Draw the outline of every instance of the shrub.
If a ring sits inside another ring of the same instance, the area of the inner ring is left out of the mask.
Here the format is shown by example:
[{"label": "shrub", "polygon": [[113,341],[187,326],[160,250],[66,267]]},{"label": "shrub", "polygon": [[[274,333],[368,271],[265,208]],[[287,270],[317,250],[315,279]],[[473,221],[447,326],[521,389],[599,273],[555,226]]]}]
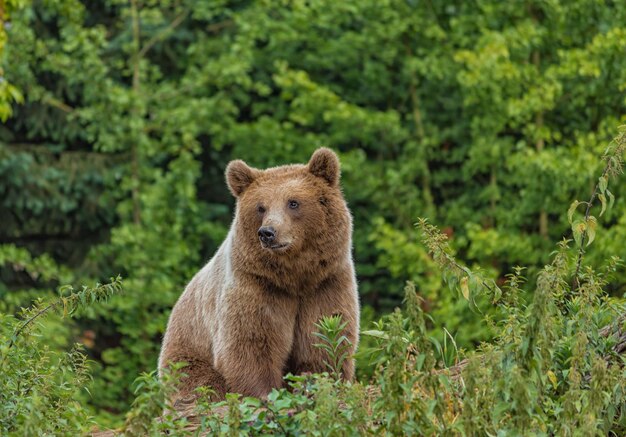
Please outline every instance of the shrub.
[{"label": "shrub", "polygon": [[121,279],[118,277],[107,284],[85,287],[77,291],[69,287],[62,287],[58,298],[48,303],[38,300],[29,308],[22,311],[19,318],[0,313],[0,435],[74,435],[87,429],[92,422],[87,411],[77,400],[89,380],[88,363],[78,344],[70,352],[60,352],[52,350],[39,341],[40,319],[56,311],[64,316],[71,316],[81,309],[95,302],[105,300],[121,290]]}]

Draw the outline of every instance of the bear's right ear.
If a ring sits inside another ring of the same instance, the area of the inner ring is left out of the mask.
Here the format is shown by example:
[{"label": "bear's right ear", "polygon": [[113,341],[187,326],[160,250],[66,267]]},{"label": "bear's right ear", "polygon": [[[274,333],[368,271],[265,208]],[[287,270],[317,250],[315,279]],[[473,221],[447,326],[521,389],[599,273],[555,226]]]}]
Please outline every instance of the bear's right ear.
[{"label": "bear's right ear", "polygon": [[255,179],[260,172],[256,169],[249,167],[243,160],[234,160],[229,163],[225,172],[228,187],[234,197],[239,197]]}]

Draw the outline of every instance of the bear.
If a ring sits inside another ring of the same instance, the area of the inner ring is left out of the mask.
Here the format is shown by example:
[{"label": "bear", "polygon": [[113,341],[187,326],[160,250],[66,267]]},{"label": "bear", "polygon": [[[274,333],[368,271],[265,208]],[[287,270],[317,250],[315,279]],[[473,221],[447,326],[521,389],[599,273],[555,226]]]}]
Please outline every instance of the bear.
[{"label": "bear", "polygon": [[292,164],[260,170],[249,166],[242,160],[230,161],[225,172],[227,186],[236,200],[235,214],[227,236],[211,260],[192,278],[172,310],[164,336],[158,364],[160,376],[169,363],[186,362],[175,399],[194,399],[196,387],[207,386],[212,387],[214,400],[222,399],[227,391],[264,399],[272,389],[284,387],[283,377],[287,374],[319,373],[328,370],[325,363],[328,358],[325,352],[313,346],[320,341],[313,334],[320,317],[339,314],[347,324],[343,334],[350,340],[349,358],[344,361],[341,373],[344,380],[353,380],[355,369],[353,355],[358,345],[360,308],[352,252],[352,218],[340,187],[340,164],[337,155],[329,148],[318,148],[306,164]]}]

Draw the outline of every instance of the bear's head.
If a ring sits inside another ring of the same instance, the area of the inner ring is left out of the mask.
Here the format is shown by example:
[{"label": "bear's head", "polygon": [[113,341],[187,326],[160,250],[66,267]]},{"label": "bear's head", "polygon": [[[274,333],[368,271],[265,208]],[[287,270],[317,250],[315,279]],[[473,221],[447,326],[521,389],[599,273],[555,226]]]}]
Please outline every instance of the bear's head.
[{"label": "bear's head", "polygon": [[303,273],[309,269],[325,269],[350,254],[351,234],[351,218],[340,188],[340,166],[338,156],[328,148],[321,148],[315,151],[306,165],[294,164],[260,170],[251,167],[241,160],[231,161],[226,170],[226,180],[231,193],[238,199],[234,228],[235,245],[245,262],[254,264],[255,269],[278,269],[267,276],[283,273]]}]

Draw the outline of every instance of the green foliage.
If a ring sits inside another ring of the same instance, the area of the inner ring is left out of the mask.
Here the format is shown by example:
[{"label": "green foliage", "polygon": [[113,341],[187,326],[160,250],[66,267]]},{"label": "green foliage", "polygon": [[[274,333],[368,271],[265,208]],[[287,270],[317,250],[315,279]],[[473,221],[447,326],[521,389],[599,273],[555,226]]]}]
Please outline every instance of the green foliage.
[{"label": "green foliage", "polygon": [[19,319],[4,314],[0,315],[0,366],[2,370],[0,382],[0,432],[4,435],[73,435],[86,431],[92,422],[88,411],[78,400],[89,379],[87,356],[81,352],[81,345],[76,345],[67,353],[51,350],[40,341],[41,329],[39,322],[42,318],[54,312],[60,313],[64,317],[74,315],[76,311],[98,302],[105,300],[121,290],[121,282],[118,277],[107,284],[97,284],[94,288],[84,287],[78,291],[66,286],[59,290],[60,297],[48,303],[38,299],[32,307],[23,310]]},{"label": "green foliage", "polygon": [[273,390],[264,401],[254,398],[243,398],[239,395],[228,394],[225,401],[212,404],[200,401],[195,411],[202,416],[196,432],[207,432],[212,435],[312,435],[316,436],[333,435],[356,435],[368,432],[368,404],[367,393],[362,385],[342,382],[335,379],[326,374],[288,377],[289,389]]},{"label": "green foliage", "polygon": [[[575,293],[568,282],[575,270],[577,250],[573,251],[566,241],[561,243],[552,260],[539,274],[531,302],[525,303],[521,295],[524,280],[519,269],[506,280],[502,299],[497,302],[497,310],[509,316],[498,324],[495,342],[481,344],[480,352],[470,354],[453,366],[446,366],[441,348],[434,347],[426,326],[426,318],[414,285],[410,283],[406,286],[404,308],[382,318],[373,329],[362,333],[375,339],[377,346],[373,351],[377,364],[372,386],[329,378],[327,374],[286,377],[290,389],[273,390],[266,399],[246,398],[230,393],[224,402],[214,403],[201,399],[194,412],[201,417],[193,432],[226,435],[606,435],[623,435],[626,430],[626,359],[615,351],[616,342],[624,342],[624,318],[626,306],[611,304],[603,290],[607,283],[605,275],[589,271]],[[440,245],[442,236],[431,226],[429,244]],[[151,396],[145,396],[143,401],[150,405]],[[607,271],[615,271],[615,265],[611,262]],[[451,275],[459,271],[447,265]]]},{"label": "green foliage", "polygon": [[[20,90],[5,79],[4,71],[0,65],[0,121],[5,122],[12,114],[12,103],[16,103],[20,104],[24,103],[24,98]],[[0,6],[0,56],[2,56],[8,38],[7,31],[11,26],[10,18],[13,13],[23,7],[25,2],[21,0],[4,0]],[[2,59],[3,63],[7,61]]]},{"label": "green foliage", "polygon": [[168,401],[175,392],[177,383],[181,375],[179,370],[184,367],[184,363],[178,363],[163,370],[162,375],[158,376],[156,371],[142,374],[134,382],[135,388],[134,393],[136,397],[130,409],[126,414],[126,419],[122,431],[125,436],[136,436],[157,435],[165,432],[169,435],[184,435],[184,428],[187,423],[185,419],[177,416]]},{"label": "green foliage", "polygon": [[324,362],[330,374],[336,379],[340,379],[343,366],[346,359],[353,359],[348,353],[352,345],[349,339],[343,333],[348,322],[342,322],[342,315],[325,316],[314,325],[319,329],[312,334],[320,339],[321,343],[314,344],[314,346],[326,352],[328,359]]},{"label": "green foliage", "polygon": [[[94,365],[90,391],[99,394],[84,401],[106,423],[119,424],[133,399],[132,382],[138,374],[153,369],[169,311],[187,281],[212,254],[225,235],[233,204],[223,181],[223,170],[230,159],[243,159],[258,167],[305,161],[316,147],[326,144],[340,151],[344,192],[354,216],[354,252],[364,315],[389,313],[403,300],[402,285],[410,279],[426,313],[425,327],[436,361],[450,365],[482,342],[508,335],[522,342],[517,323],[535,297],[543,266],[551,263],[551,243],[570,233],[578,248],[592,249],[566,262],[578,265],[557,289],[564,299],[572,299],[611,255],[626,259],[626,203],[622,184],[612,184],[602,171],[610,162],[597,162],[616,125],[624,124],[626,75],[626,7],[623,3],[585,0],[446,2],[384,0],[296,2],[106,1],[55,0],[39,1],[5,0],[0,8],[0,248],[0,312],[12,315],[38,297],[52,298],[59,284],[92,283],[122,273],[129,294],[83,310],[70,323],[48,318],[40,341],[55,353],[80,340]],[[616,263],[602,288],[612,299],[624,296],[624,265]],[[413,232],[415,216],[441,225],[445,240],[423,221],[419,228],[436,247],[419,246],[420,234]],[[597,185],[596,199],[575,204],[569,218],[560,212],[592,185]],[[424,430],[448,430],[451,421],[444,417],[423,422]],[[372,376],[376,368],[359,352],[360,376]],[[552,344],[564,330],[554,329],[536,342]],[[376,346],[375,336],[360,341],[363,348]],[[532,333],[544,328],[542,320],[534,318]],[[535,345],[528,343],[524,359],[531,359]],[[543,317],[554,317],[549,304]]]}]

